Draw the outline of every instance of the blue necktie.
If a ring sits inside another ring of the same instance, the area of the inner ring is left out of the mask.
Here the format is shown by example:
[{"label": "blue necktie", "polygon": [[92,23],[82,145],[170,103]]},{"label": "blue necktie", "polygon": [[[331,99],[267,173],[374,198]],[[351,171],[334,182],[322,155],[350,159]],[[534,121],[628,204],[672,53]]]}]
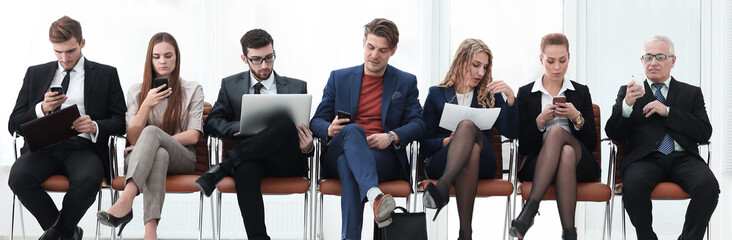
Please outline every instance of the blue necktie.
[{"label": "blue necktie", "polygon": [[[666,155],[667,155],[674,151],[674,141],[670,135],[669,133],[666,133],[662,141],[657,150],[662,153]],[[656,89],[654,95],[657,100],[662,103],[665,104],[665,99],[662,94],[661,92],[661,88],[662,88],[664,84],[662,83],[654,83],[652,84]]]}]

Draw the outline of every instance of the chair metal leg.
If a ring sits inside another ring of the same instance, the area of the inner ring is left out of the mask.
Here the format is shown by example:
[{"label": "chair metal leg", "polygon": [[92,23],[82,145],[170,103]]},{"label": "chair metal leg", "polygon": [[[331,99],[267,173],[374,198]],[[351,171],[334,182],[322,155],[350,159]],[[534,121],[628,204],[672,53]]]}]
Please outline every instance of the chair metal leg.
[{"label": "chair metal leg", "polygon": [[603,230],[603,239],[606,240],[611,240],[611,233],[612,217],[614,206],[614,194],[611,193],[610,199],[606,202],[606,207],[604,219]]},{"label": "chair metal leg", "polygon": [[15,213],[15,203],[16,197],[14,193],[12,196],[12,200],[11,217],[11,225],[9,239],[12,240],[13,240],[14,234],[14,223],[15,217],[14,219]]},{"label": "chair metal leg", "polygon": [[310,211],[309,204],[308,192],[307,190],[304,194],[304,204],[303,202],[304,208],[303,214],[304,219],[303,226],[303,240],[308,239],[309,231],[309,215]]},{"label": "chair metal leg", "polygon": [[217,214],[215,222],[216,222],[217,240],[220,240],[221,236],[221,216],[222,194],[220,191],[216,190],[215,189],[216,195],[217,208],[216,210]]},{"label": "chair metal leg", "polygon": [[512,204],[511,200],[511,196],[507,196],[506,204],[506,208],[504,220],[503,235],[503,239],[507,240],[510,239],[510,235],[508,234],[509,224],[510,221],[512,216],[510,215],[511,209],[511,204]]},{"label": "chair metal leg", "polygon": [[[97,218],[96,223],[95,240],[99,240],[100,228],[100,223],[98,219]],[[101,188],[98,193],[98,200],[97,198],[98,205],[97,210],[100,211],[101,211],[102,192]]]},{"label": "chair metal leg", "polygon": [[198,240],[201,240],[202,238],[202,227],[203,209],[203,200],[204,196],[203,192],[200,192],[199,195],[199,210],[198,229]]},{"label": "chair metal leg", "polygon": [[212,239],[217,240],[221,238],[219,236],[218,238],[218,233],[216,230],[217,227],[216,224],[215,198],[215,196],[211,196],[209,199],[211,203],[211,213]]},{"label": "chair metal leg", "polygon": [[[116,196],[117,192],[111,187],[111,183],[109,186],[110,196],[110,206],[114,205],[114,202],[115,204],[117,198]],[[115,228],[110,228],[110,240],[116,240],[117,236],[115,234]]]},{"label": "chair metal leg", "polygon": [[323,194],[319,192],[318,193],[318,202],[319,200],[318,207],[318,239],[324,239],[323,232]]},{"label": "chair metal leg", "polygon": [[626,215],[624,205],[624,203],[621,199],[621,206],[622,212],[621,210],[622,216],[622,239],[625,240],[626,240]]}]

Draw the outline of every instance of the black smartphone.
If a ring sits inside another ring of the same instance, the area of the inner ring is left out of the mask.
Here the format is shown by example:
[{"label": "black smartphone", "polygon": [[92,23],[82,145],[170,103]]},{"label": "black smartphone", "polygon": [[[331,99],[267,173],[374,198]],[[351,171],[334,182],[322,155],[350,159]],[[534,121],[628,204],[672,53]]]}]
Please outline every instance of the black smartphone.
[{"label": "black smartphone", "polygon": [[337,113],[337,117],[340,119],[349,119],[349,122],[348,122],[344,124],[348,124],[352,123],[350,121],[351,113],[340,110],[338,110]]},{"label": "black smartphone", "polygon": [[167,90],[168,88],[167,83],[168,85],[168,79],[166,78],[156,78],[153,80],[152,87],[152,88],[156,88],[165,84],[166,86],[159,91],[159,92]]},{"label": "black smartphone", "polygon": [[51,92],[56,92],[58,96],[59,93],[60,94],[64,94],[63,87],[61,86],[51,86],[50,89]]},{"label": "black smartphone", "polygon": [[566,97],[564,96],[555,96],[557,97],[553,97],[553,104],[564,103],[566,103]]}]

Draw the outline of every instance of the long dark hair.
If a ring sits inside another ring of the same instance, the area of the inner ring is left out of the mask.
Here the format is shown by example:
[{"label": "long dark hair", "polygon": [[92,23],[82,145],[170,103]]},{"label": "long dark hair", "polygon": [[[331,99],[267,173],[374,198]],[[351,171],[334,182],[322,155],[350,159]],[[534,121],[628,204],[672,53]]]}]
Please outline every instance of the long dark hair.
[{"label": "long dark hair", "polygon": [[156,75],[152,61],[152,57],[153,47],[157,44],[163,42],[171,44],[175,50],[176,61],[175,62],[175,66],[168,79],[168,87],[172,89],[171,95],[169,96],[168,103],[163,115],[161,129],[167,133],[173,135],[180,131],[182,119],[186,117],[181,114],[183,91],[180,81],[179,72],[180,74],[180,54],[178,45],[174,37],[170,34],[166,32],[161,32],[154,35],[150,40],[148,46],[144,69],[143,83],[142,83],[139,101],[140,105],[142,104],[147,96],[148,91],[152,86],[152,82]]}]

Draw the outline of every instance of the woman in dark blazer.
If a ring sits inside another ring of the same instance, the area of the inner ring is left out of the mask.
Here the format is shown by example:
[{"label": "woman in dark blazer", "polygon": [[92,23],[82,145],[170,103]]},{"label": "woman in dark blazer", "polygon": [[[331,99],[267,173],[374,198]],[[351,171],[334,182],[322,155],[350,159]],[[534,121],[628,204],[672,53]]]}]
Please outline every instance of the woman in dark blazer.
[{"label": "woman in dark blazer", "polygon": [[[479,179],[492,179],[497,171],[496,160],[488,138],[490,130],[481,131],[471,120],[464,120],[458,124],[454,132],[438,127],[445,103],[449,103],[476,108],[486,108],[501,107],[501,112],[494,126],[507,138],[516,138],[518,134],[518,114],[512,89],[502,81],[493,81],[491,72],[492,62],[492,52],[480,39],[466,39],[459,46],[454,59],[445,79],[439,84],[430,88],[423,113],[427,129],[425,137],[421,142],[420,154],[426,159],[425,174],[429,179],[440,179],[436,185],[431,183],[427,186],[423,199],[424,207],[436,209],[435,218],[448,201],[450,189],[454,183],[460,221],[459,239],[472,239],[472,213]],[[504,93],[508,100],[503,98]]]},{"label": "woman in dark blazer", "polygon": [[545,70],[541,78],[520,88],[518,92],[519,126],[520,131],[519,142],[519,151],[524,158],[518,176],[520,181],[533,181],[529,198],[517,219],[512,221],[510,234],[515,237],[522,238],[533,223],[533,219],[537,212],[541,200],[544,196],[550,184],[554,183],[558,208],[563,232],[562,239],[576,239],[576,230],[574,223],[577,193],[577,182],[595,181],[600,175],[600,168],[592,156],[591,151],[596,147],[597,139],[591,97],[587,87],[564,77],[569,61],[569,44],[565,35],[554,33],[542,37],[540,60]]}]

